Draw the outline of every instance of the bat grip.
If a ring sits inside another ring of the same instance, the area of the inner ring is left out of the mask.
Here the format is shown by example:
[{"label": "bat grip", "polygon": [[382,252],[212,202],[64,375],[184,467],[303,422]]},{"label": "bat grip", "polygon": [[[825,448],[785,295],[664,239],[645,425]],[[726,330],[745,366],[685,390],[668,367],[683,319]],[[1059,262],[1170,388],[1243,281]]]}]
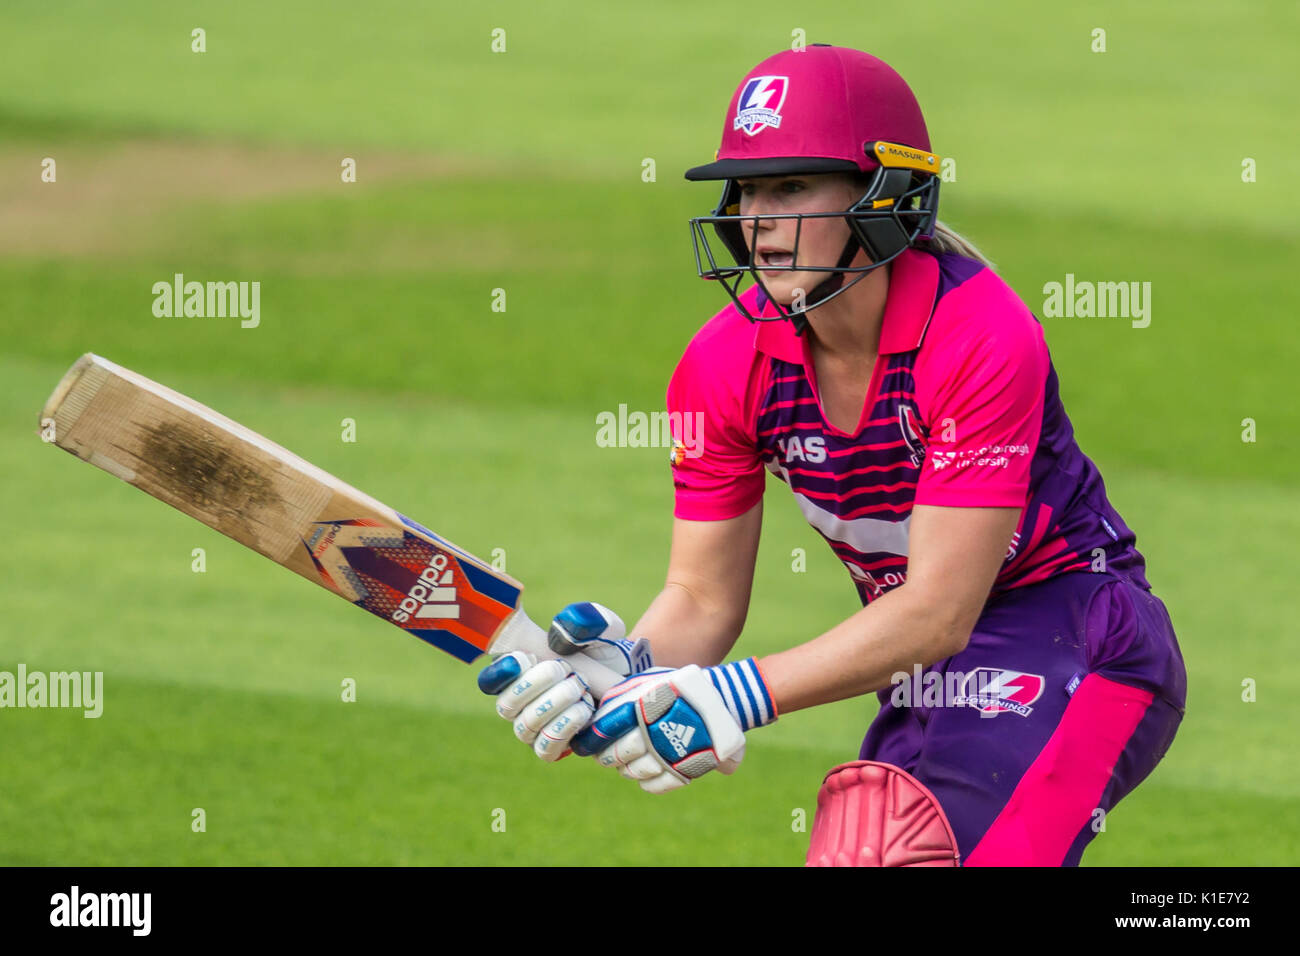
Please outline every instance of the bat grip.
[{"label": "bat grip", "polygon": [[526,651],[539,659],[558,659],[566,662],[585,680],[597,702],[614,685],[623,681],[624,676],[580,652],[569,655],[559,655],[548,646],[546,632],[533,622],[520,606],[506,621],[488,648],[488,653],[495,655],[504,654],[516,650]]}]

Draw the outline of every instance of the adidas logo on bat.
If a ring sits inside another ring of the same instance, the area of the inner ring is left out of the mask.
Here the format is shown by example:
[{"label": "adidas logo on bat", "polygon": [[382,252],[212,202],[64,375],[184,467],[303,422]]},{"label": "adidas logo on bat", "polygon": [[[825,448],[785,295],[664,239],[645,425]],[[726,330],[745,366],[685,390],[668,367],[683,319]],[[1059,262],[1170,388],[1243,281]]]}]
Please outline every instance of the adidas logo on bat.
[{"label": "adidas logo on bat", "polygon": [[679,757],[686,756],[690,742],[696,731],[695,727],[678,723],[670,723],[666,721],[660,721],[657,726]]},{"label": "adidas logo on bat", "polygon": [[446,555],[438,553],[430,560],[429,564],[420,574],[418,580],[391,616],[392,621],[404,623],[412,619],[460,619],[460,609],[456,596],[453,574]]}]

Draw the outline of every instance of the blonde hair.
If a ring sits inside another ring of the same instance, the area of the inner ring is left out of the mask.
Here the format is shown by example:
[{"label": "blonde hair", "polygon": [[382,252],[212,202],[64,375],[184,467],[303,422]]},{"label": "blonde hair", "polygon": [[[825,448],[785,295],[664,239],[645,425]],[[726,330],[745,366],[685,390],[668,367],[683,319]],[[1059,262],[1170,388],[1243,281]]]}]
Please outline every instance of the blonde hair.
[{"label": "blonde hair", "polygon": [[971,242],[941,221],[936,220],[933,237],[922,246],[936,253],[954,253],[977,260],[991,269],[995,268],[994,264]]}]

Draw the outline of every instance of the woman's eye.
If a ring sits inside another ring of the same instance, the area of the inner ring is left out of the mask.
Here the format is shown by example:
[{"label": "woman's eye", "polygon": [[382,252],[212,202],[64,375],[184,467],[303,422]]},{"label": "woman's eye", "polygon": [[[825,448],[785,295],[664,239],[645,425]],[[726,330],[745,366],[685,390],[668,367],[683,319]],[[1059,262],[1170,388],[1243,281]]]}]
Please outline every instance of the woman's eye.
[{"label": "woman's eye", "polygon": [[783,191],[790,193],[802,191],[804,188],[804,183],[797,181],[787,181],[782,184]]}]

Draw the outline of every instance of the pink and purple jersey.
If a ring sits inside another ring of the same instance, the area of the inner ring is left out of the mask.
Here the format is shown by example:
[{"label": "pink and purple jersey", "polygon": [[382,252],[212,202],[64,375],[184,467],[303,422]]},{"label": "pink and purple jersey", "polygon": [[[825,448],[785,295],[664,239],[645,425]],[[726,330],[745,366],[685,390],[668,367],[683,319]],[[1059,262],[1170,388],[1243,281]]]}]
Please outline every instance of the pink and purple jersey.
[{"label": "pink and purple jersey", "polygon": [[[671,379],[666,402],[675,429],[684,419],[701,423],[697,435],[679,435],[674,458],[675,516],[690,520],[722,520],[743,514],[759,502],[767,469],[789,485],[802,512],[850,571],[864,605],[905,580],[908,560],[908,528],[913,505],[1023,508],[1021,520],[993,589],[993,595],[1066,572],[1103,566],[1149,589],[1134,535],[1108,502],[1100,473],[1078,447],[1063,406],[1041,326],[1027,307],[994,272],[973,259],[912,249],[893,261],[877,359],[862,414],[853,434],[832,427],[820,408],[809,346],[785,320],[751,324],[729,304],[695,335]],[[775,314],[756,286],[744,294],[754,314]]]}]

